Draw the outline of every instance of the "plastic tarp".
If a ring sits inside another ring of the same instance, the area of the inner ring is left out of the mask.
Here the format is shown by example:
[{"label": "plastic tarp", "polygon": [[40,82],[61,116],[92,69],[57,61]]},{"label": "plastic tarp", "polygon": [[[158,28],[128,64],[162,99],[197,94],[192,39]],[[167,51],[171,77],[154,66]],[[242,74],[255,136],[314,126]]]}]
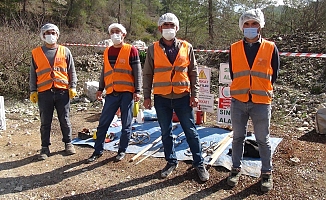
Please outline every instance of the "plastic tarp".
[{"label": "plastic tarp", "polygon": [[[148,133],[150,136],[150,141],[146,143],[141,144],[129,145],[126,153],[136,154],[159,137],[161,133],[159,125],[157,121],[146,121],[142,124],[134,123],[133,126],[136,132],[141,133]],[[203,148],[213,142],[219,142],[228,135],[230,131],[224,129],[216,128],[210,128],[201,126],[197,126],[198,133],[200,137]],[[179,136],[176,140],[175,147],[176,153],[178,160],[183,161],[188,160],[192,160],[192,156],[189,150],[189,146],[185,139],[181,125],[174,123],[177,127],[172,131],[175,136]],[[244,157],[242,161],[242,172],[247,175],[255,177],[259,177],[260,175],[261,163],[260,158],[248,158]],[[231,157],[227,154],[232,144],[230,144],[223,152],[215,162],[212,166],[222,166],[230,170],[232,166],[232,162]],[[119,138],[121,134],[121,126],[112,127],[112,126],[108,129],[108,133],[114,132],[118,138],[113,141],[108,143],[105,143],[104,148],[105,150],[114,151],[118,151],[118,146]],[[89,145],[94,147],[95,141],[91,138],[85,140],[81,140],[78,138],[76,138],[71,142],[76,145]],[[161,141],[152,147],[145,153],[134,161],[136,162],[148,154],[149,154],[162,146]],[[272,148],[272,153],[274,153],[275,149],[282,139],[280,138],[272,138],[270,139]],[[159,157],[164,158],[163,147],[158,152],[152,155],[154,157]],[[210,160],[210,155],[206,155],[204,164],[208,164]],[[254,139],[254,135],[247,138]],[[183,141],[180,143],[178,142]]]}]

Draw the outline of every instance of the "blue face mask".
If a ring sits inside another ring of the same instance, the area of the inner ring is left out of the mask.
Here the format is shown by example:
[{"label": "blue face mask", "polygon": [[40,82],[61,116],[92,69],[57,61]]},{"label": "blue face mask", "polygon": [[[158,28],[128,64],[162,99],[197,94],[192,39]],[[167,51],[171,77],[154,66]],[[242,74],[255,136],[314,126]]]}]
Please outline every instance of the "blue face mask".
[{"label": "blue face mask", "polygon": [[249,39],[255,39],[253,38],[257,37],[258,33],[258,31],[257,33],[258,28],[243,28],[244,37],[248,38]]}]

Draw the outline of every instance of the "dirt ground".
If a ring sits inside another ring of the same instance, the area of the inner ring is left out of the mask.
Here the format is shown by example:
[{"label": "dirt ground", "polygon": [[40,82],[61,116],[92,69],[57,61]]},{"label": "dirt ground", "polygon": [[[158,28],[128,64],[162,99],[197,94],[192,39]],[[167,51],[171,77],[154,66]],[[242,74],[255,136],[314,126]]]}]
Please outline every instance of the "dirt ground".
[{"label": "dirt ground", "polygon": [[[229,171],[222,167],[213,167],[209,169],[210,177],[209,181],[202,183],[189,162],[181,162],[177,170],[166,179],[160,179],[160,171],[166,163],[163,158],[148,158],[139,165],[129,162],[133,154],[127,154],[125,159],[119,163],[114,161],[115,152],[106,151],[99,161],[91,164],[85,164],[85,160],[93,153],[92,147],[75,145],[77,154],[70,156],[64,154],[64,145],[61,141],[61,133],[57,118],[53,120],[50,151],[51,155],[46,161],[37,161],[37,157],[40,147],[39,122],[37,107],[27,101],[8,105],[6,114],[7,130],[0,132],[0,199],[98,199],[232,199],[326,199],[326,136],[317,134],[314,130],[306,131],[298,130],[290,120],[280,124],[272,121],[271,136],[284,138],[278,146],[273,156],[274,174],[274,189],[266,194],[260,191],[259,179],[247,176],[242,176],[238,185],[234,189],[227,186],[226,181]],[[77,137],[77,133],[84,128],[96,128],[101,109],[101,105],[89,103],[72,103],[71,118],[73,126],[73,137]],[[208,126],[215,126],[215,115],[208,115]]]}]

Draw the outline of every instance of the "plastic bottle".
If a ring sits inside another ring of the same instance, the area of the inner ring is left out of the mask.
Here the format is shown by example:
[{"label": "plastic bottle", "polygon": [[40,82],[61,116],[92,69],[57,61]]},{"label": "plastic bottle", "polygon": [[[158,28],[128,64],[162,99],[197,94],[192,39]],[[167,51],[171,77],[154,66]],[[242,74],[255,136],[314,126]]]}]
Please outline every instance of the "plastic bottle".
[{"label": "plastic bottle", "polygon": [[133,117],[137,117],[137,116],[139,112],[139,102],[135,102],[134,104],[133,111]]},{"label": "plastic bottle", "polygon": [[139,111],[137,115],[136,122],[139,123],[144,123],[144,114],[142,110],[143,109],[139,109]]}]

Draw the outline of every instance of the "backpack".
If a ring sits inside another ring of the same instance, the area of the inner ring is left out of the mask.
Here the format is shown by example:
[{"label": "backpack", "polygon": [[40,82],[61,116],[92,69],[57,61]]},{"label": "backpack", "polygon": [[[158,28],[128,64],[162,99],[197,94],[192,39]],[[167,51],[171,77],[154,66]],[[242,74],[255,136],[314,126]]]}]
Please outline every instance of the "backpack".
[{"label": "backpack", "polygon": [[[256,140],[248,139],[246,139],[244,144],[244,148],[243,157],[260,158],[258,144]],[[228,155],[232,156],[232,149],[229,149]]]}]

